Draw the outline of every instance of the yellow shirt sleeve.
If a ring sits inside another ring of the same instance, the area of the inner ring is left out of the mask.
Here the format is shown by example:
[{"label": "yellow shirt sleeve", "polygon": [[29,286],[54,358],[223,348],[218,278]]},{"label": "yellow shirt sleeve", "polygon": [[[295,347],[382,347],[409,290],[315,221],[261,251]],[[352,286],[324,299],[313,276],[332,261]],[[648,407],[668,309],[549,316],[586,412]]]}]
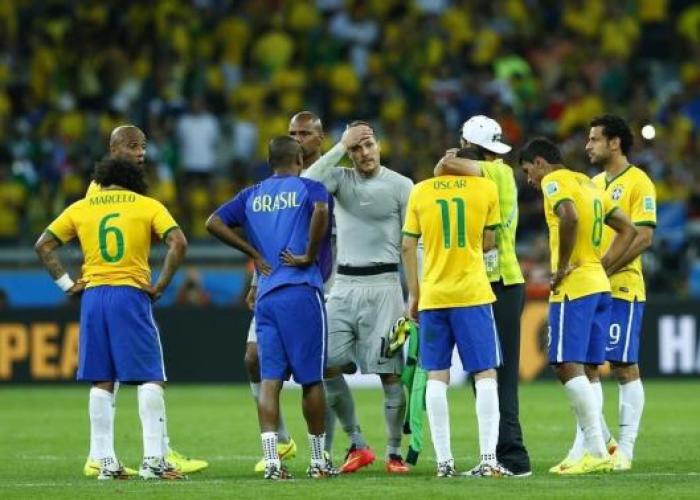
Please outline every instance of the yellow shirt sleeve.
[{"label": "yellow shirt sleeve", "polygon": [[648,178],[644,177],[637,182],[635,188],[631,194],[631,210],[630,217],[633,224],[638,225],[644,225],[654,227],[656,226],[656,192],[653,184]]},{"label": "yellow shirt sleeve", "polygon": [[501,219],[498,192],[494,183],[491,187],[490,192],[488,210],[486,222],[486,229],[493,229],[501,224]]},{"label": "yellow shirt sleeve", "polygon": [[420,237],[422,234],[419,218],[417,212],[417,189],[414,187],[411,192],[409,198],[406,211],[406,215],[402,232],[405,235],[415,237]]},{"label": "yellow shirt sleeve", "polygon": [[161,239],[165,239],[169,231],[179,227],[177,223],[165,206],[158,202],[156,202],[156,211],[152,223],[153,232],[158,235]]},{"label": "yellow shirt sleeve", "polygon": [[75,204],[65,209],[45,230],[51,234],[63,244],[68,242],[77,236],[77,229],[72,216]]},{"label": "yellow shirt sleeve", "polygon": [[573,201],[573,196],[569,193],[568,188],[557,176],[548,175],[543,178],[541,183],[543,195],[546,203],[551,209],[556,216],[556,210],[559,204],[564,201]]}]

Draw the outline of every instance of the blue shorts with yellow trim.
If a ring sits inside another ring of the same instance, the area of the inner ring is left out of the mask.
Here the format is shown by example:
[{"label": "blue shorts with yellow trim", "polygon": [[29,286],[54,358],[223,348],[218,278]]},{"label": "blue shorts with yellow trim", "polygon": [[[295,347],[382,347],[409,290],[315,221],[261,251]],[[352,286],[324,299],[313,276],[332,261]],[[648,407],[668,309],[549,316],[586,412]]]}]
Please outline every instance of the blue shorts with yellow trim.
[{"label": "blue shorts with yellow trim", "polygon": [[636,364],[639,360],[639,354],[640,340],[645,302],[629,301],[613,298],[611,310],[610,323],[605,351],[605,359],[612,362]]},{"label": "blue shorts with yellow trim", "polygon": [[611,299],[610,292],[592,294],[572,300],[566,298],[561,302],[550,302],[549,307],[548,352],[549,364],[555,364],[569,362],[599,365],[605,361],[605,347],[610,319]]},{"label": "blue shorts with yellow trim", "polygon": [[420,350],[419,359],[421,367],[429,371],[436,371],[450,368],[453,350],[456,344],[465,372],[475,373],[498,367],[502,364],[502,354],[494,319],[491,304],[477,306],[424,310],[419,313]]}]

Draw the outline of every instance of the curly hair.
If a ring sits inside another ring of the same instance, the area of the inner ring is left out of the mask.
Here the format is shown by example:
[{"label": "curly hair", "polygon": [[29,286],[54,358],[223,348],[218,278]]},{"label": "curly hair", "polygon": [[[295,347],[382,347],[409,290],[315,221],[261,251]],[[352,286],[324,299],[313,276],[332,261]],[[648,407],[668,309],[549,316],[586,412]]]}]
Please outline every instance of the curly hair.
[{"label": "curly hair", "polygon": [[123,158],[119,158],[107,157],[96,164],[93,176],[94,181],[104,187],[115,185],[119,186],[142,195],[146,193],[147,189],[147,185],[145,181],[143,169],[132,162]]}]

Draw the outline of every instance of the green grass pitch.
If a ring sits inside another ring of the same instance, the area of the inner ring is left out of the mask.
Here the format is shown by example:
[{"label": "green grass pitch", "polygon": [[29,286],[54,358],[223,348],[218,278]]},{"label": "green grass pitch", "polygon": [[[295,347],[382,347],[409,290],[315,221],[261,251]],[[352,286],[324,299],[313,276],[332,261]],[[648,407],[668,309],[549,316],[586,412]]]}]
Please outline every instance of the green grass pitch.
[{"label": "green grass pitch", "polygon": [[[194,498],[201,499],[224,498],[342,498],[403,499],[480,497],[485,498],[700,498],[700,381],[648,381],[645,386],[647,403],[632,472],[567,478],[549,476],[547,468],[563,458],[573,436],[573,419],[561,387],[551,380],[521,386],[521,413],[527,445],[530,449],[535,475],[526,479],[435,479],[433,453],[426,424],[426,448],[417,467],[406,477],[387,476],[379,462],[355,474],[328,481],[312,481],[304,476],[309,448],[299,406],[300,391],[291,389],[283,392],[283,403],[288,425],[299,446],[299,456],[288,464],[296,480],[278,483],[266,482],[251,470],[260,453],[257,422],[247,386],[188,386],[173,384],[166,393],[171,440],[178,451],[210,461],[210,468],[184,482],[145,482],[137,481],[101,482],[81,476],[82,467],[88,447],[87,386],[21,386],[0,388],[0,498]],[[476,464],[477,442],[473,396],[464,388],[450,389],[453,452],[460,471]],[[142,450],[134,387],[124,387],[119,394],[116,430],[116,446],[120,459],[133,468],[138,464]],[[365,434],[379,455],[383,454],[385,434],[380,390],[355,390],[357,408]],[[609,381],[604,384],[608,422],[616,427],[617,386]],[[336,462],[340,460],[347,439],[338,428],[335,450]]]}]

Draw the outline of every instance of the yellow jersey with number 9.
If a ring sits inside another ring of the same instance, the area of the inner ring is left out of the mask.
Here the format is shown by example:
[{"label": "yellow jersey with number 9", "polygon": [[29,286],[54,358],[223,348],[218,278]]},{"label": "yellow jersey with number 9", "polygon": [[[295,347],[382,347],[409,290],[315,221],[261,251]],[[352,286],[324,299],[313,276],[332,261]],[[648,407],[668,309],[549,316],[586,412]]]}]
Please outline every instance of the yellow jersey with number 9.
[{"label": "yellow jersey with number 9", "polygon": [[141,288],[150,285],[151,273],[148,261],[153,233],[163,240],[169,231],[178,227],[168,210],[159,202],[151,198],[123,189],[106,190],[101,189],[74,203],[67,208],[45,229],[62,243],[66,243],[76,237],[79,239],[84,256],[84,260],[82,278],[88,281],[87,287],[107,285],[126,285]]},{"label": "yellow jersey with number 9", "polygon": [[480,177],[440,176],[415,185],[409,198],[403,232],[408,237],[422,237],[424,247],[423,272],[420,291],[419,310],[473,306],[491,303],[496,301],[487,275],[483,255],[483,233],[486,228],[495,230],[501,222],[497,186],[493,181]]},{"label": "yellow jersey with number 9", "polygon": [[[614,205],[619,207],[631,220],[635,226],[656,227],[656,194],[654,185],[645,172],[634,166],[630,166],[613,179],[608,180],[605,171],[593,177],[593,181],[600,189],[605,191],[605,195]],[[642,272],[642,260],[640,254],[622,269],[610,277],[613,297],[629,301],[646,301],[644,278]],[[606,227],[603,232],[603,238],[602,247],[604,251],[608,249],[612,242],[615,232],[610,228]]]},{"label": "yellow jersey with number 9", "polygon": [[611,291],[610,283],[601,262],[601,252],[602,236],[606,217],[616,209],[612,204],[586,175],[563,168],[547,174],[541,181],[544,203],[545,216],[549,230],[551,259],[551,268],[553,273],[557,270],[559,254],[559,218],[556,213],[557,208],[564,200],[574,203],[578,219],[575,245],[569,263],[574,269],[562,281],[559,288],[550,292],[550,302],[560,302],[567,298],[571,300],[596,293]]}]

